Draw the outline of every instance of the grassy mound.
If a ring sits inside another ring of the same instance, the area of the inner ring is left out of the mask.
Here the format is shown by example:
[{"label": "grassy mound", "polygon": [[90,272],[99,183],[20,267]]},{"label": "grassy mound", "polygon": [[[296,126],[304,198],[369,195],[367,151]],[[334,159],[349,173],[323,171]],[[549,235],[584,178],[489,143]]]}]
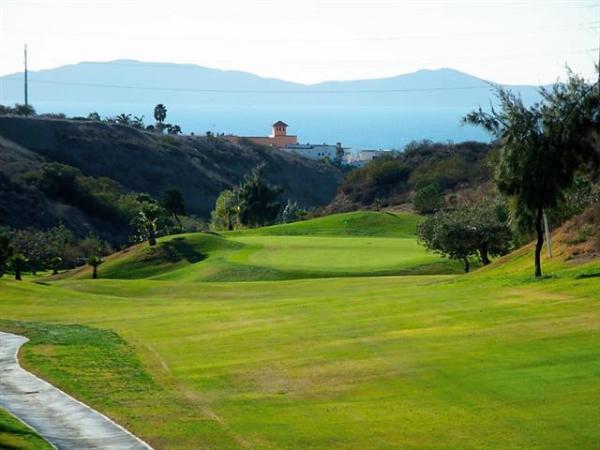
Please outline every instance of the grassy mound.
[{"label": "grassy mound", "polygon": [[405,238],[414,238],[419,218],[416,214],[402,213],[397,214],[366,211],[335,214],[310,220],[266,227],[258,229],[239,231],[230,234],[252,235],[257,236],[295,236],[299,235],[322,236],[371,236]]},{"label": "grassy mound", "polygon": [[[369,212],[356,212],[330,216],[302,222],[228,233],[221,235],[202,233],[163,237],[154,248],[144,243],[110,256],[99,269],[101,278],[132,279],[147,278],[176,281],[244,281],[357,276],[460,273],[460,265],[426,252],[415,240],[415,229],[419,219],[416,215]],[[65,276],[74,278],[90,277],[90,268],[83,268]]]},{"label": "grassy mound", "polygon": [[[171,272],[196,264],[220,253],[238,249],[242,245],[228,241],[220,236],[206,233],[193,233],[160,238],[156,246],[151,247],[146,243],[136,245],[107,257],[99,270],[104,278],[126,279],[151,278]],[[91,273],[90,267],[83,267],[74,271],[65,273],[62,277],[71,278],[88,278]]]}]

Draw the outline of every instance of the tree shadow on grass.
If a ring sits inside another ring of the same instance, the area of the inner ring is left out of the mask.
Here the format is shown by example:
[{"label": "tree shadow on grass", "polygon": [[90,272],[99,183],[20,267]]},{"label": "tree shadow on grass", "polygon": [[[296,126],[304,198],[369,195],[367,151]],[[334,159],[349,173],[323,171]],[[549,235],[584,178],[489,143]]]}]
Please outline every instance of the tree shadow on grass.
[{"label": "tree shadow on grass", "polygon": [[202,253],[195,248],[184,238],[180,237],[181,238],[175,238],[165,242],[161,242],[157,247],[153,248],[149,254],[144,259],[144,261],[149,262],[156,261],[174,263],[184,260],[190,263],[196,263],[206,259],[208,255]]}]

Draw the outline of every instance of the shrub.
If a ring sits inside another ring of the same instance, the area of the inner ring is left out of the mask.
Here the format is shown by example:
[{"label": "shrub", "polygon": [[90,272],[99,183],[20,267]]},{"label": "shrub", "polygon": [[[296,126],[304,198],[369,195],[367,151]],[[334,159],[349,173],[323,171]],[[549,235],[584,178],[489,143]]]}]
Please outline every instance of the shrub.
[{"label": "shrub", "polygon": [[442,193],[437,184],[430,184],[418,190],[413,197],[413,205],[416,211],[423,214],[431,214],[437,211],[444,205],[444,201]]}]

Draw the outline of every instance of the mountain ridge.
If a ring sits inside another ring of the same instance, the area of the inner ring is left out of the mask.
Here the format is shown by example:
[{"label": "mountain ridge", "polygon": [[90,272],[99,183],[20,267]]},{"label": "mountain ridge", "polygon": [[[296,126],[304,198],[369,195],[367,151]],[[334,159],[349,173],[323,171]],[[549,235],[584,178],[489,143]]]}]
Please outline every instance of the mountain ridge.
[{"label": "mountain ridge", "polygon": [[[129,59],[121,59],[105,62],[90,61],[29,72],[31,97],[40,101],[114,101],[126,99],[133,102],[155,102],[159,92],[166,102],[179,103],[233,104],[237,105],[272,104],[306,105],[315,104],[363,104],[369,106],[398,105],[475,106],[490,98],[492,86],[498,84],[452,68],[424,69],[388,77],[347,80],[332,80],[309,84],[295,82],[272,77],[265,77],[244,71],[217,69],[198,65],[155,62],[145,62]],[[0,77],[4,85],[4,101],[19,101],[22,95],[22,74],[14,73]],[[505,85],[524,96],[526,102],[536,100],[538,86],[526,85]],[[308,98],[302,98],[302,94],[310,94]],[[334,95],[342,92],[350,95]]]}]

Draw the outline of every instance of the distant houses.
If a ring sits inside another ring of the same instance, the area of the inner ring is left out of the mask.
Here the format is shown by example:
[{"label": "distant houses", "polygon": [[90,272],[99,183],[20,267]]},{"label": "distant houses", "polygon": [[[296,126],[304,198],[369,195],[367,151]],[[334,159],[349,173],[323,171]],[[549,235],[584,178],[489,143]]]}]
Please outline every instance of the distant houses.
[{"label": "distant houses", "polygon": [[342,148],[340,142],[335,145],[324,144],[300,144],[296,135],[287,135],[287,129],[288,125],[282,121],[277,121],[272,126],[272,133],[268,136],[248,136],[226,135],[220,137],[232,143],[237,144],[241,141],[246,140],[258,145],[263,145],[272,147],[310,159],[316,160],[325,159],[335,160],[338,149],[347,150]]},{"label": "distant houses", "polygon": [[288,125],[282,121],[277,121],[272,126],[272,133],[268,136],[251,136],[221,135],[220,137],[232,143],[237,144],[246,140],[258,145],[268,146],[304,157],[308,159],[317,160],[329,159],[334,162],[342,151],[344,164],[360,167],[386,154],[397,153],[392,150],[359,150],[356,154],[352,154],[349,148],[343,147],[339,142],[334,145],[325,143],[321,144],[299,143],[297,135],[288,135],[287,132]]},{"label": "distant houses", "polygon": [[248,136],[226,135],[220,137],[234,144],[239,144],[241,140],[247,140],[255,144],[273,147],[282,149],[289,145],[296,145],[298,142],[297,136],[287,134],[287,129],[288,125],[282,121],[277,121],[272,126],[272,133],[268,136]]},{"label": "distant houses", "polygon": [[344,157],[349,149],[343,148],[339,142],[335,145],[323,144],[308,144],[301,144],[289,145],[282,149],[287,152],[294,153],[309,159],[313,159],[317,160],[326,158],[332,161],[335,160],[340,150],[344,152]]},{"label": "distant houses", "polygon": [[367,164],[372,161],[380,158],[386,155],[392,156],[396,156],[399,152],[397,150],[381,149],[376,150],[372,149],[363,149],[365,150],[360,150],[355,154],[350,154],[346,160],[346,164],[357,167],[361,167]]}]

